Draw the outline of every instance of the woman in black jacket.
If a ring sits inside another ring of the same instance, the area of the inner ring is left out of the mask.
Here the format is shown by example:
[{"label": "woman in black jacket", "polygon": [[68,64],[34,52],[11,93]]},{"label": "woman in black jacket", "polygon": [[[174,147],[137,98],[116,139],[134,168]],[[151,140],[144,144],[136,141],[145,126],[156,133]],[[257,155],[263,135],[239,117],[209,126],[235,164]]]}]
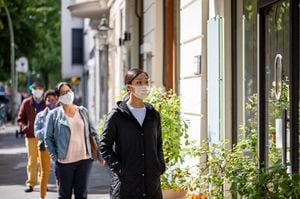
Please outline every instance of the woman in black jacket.
[{"label": "woman in black jacket", "polygon": [[143,102],[143,99],[149,95],[150,89],[149,77],[147,73],[139,69],[134,68],[128,71],[125,77],[125,83],[127,92],[129,97],[128,100],[119,101],[109,114],[106,120],[100,146],[101,154],[111,168],[113,176],[112,178],[111,199],[162,199],[160,183],[160,176],[165,170],[165,165],[162,147],[162,140],[160,114],[156,111],[152,105]]}]

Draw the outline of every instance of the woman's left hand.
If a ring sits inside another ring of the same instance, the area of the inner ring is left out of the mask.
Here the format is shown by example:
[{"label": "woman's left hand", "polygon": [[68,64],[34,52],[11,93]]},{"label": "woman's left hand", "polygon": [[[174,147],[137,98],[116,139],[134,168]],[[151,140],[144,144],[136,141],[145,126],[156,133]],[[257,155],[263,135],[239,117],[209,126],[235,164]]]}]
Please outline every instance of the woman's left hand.
[{"label": "woman's left hand", "polygon": [[102,160],[99,160],[99,162],[100,166],[104,166],[106,162],[103,158]]}]

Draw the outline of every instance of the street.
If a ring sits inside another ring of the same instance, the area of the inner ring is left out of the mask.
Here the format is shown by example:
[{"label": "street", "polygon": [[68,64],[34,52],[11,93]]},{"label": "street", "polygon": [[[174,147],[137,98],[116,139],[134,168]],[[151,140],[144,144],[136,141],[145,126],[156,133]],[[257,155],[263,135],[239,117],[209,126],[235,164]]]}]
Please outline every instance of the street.
[{"label": "street", "polygon": [[[0,129],[0,189],[1,199],[25,199],[40,198],[39,191],[39,185],[36,185],[33,192],[29,193],[24,193],[25,186],[26,174],[26,170],[27,158],[24,138],[19,136],[17,139],[15,133],[18,128],[7,123],[7,127],[4,129]],[[88,199],[109,199],[109,190],[111,181],[109,168],[106,166],[100,167],[99,163],[95,161],[91,173],[89,182],[89,186]],[[57,198],[54,171],[52,166],[48,186],[48,190],[46,197],[48,199],[52,199]]]}]

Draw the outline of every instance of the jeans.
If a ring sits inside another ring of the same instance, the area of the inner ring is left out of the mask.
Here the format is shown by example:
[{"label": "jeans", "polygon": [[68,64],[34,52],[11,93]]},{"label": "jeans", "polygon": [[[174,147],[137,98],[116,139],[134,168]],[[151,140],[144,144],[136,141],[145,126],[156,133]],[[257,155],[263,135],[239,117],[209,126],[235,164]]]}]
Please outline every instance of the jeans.
[{"label": "jeans", "polygon": [[72,190],[74,190],[75,199],[86,199],[87,197],[87,188],[88,180],[90,172],[92,165],[92,161],[91,159],[87,159],[85,160],[81,160],[77,162],[72,163],[64,164],[57,162],[56,163],[56,170],[57,176],[59,183],[59,199],[71,199],[72,195]]}]

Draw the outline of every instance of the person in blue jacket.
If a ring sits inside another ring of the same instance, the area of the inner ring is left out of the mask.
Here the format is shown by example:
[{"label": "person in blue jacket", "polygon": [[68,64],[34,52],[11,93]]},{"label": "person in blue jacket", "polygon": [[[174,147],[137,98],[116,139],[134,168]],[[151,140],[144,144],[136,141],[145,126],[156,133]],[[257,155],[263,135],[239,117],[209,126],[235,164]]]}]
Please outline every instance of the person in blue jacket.
[{"label": "person in blue jacket", "polygon": [[46,150],[44,142],[45,130],[46,122],[46,118],[49,112],[57,106],[57,98],[56,94],[54,90],[47,90],[44,95],[44,99],[46,104],[46,108],[42,111],[37,114],[35,119],[34,126],[34,133],[36,138],[38,138],[38,147],[39,151],[38,152],[40,167],[40,199],[44,199],[46,195],[49,176],[50,174],[51,162],[49,154]]},{"label": "person in blue jacket", "polygon": [[159,112],[150,104],[143,101],[150,94],[150,82],[148,74],[142,70],[135,68],[129,70],[125,76],[124,82],[127,90],[128,98],[117,102],[116,107],[111,110],[106,119],[100,145],[101,154],[112,170],[112,174],[111,199],[162,199],[162,194],[160,182],[160,176],[165,172],[165,163],[163,154],[162,143],[161,121]]}]

